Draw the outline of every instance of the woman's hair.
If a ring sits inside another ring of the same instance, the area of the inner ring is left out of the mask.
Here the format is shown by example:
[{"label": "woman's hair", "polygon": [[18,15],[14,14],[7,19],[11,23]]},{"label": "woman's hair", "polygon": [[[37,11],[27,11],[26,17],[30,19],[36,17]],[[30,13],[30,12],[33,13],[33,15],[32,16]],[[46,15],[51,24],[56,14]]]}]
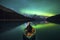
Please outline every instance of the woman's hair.
[{"label": "woman's hair", "polygon": [[32,32],[32,26],[29,24],[26,29],[28,33],[29,32]]}]

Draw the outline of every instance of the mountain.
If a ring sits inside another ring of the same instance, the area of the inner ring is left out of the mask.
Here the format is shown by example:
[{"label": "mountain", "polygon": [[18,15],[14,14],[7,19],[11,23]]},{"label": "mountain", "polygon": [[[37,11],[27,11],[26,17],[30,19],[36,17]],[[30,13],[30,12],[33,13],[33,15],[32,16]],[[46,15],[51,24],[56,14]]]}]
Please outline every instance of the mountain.
[{"label": "mountain", "polygon": [[0,6],[0,19],[21,19],[25,20],[23,19],[27,20],[25,19],[31,19],[29,18],[24,16],[12,10],[1,5]]},{"label": "mountain", "polygon": [[60,14],[47,18],[47,21],[58,24],[60,24]]},{"label": "mountain", "polygon": [[26,22],[33,21],[33,19],[28,17],[26,17],[10,9],[2,5],[0,5],[0,32],[3,32],[9,30],[18,26]]}]

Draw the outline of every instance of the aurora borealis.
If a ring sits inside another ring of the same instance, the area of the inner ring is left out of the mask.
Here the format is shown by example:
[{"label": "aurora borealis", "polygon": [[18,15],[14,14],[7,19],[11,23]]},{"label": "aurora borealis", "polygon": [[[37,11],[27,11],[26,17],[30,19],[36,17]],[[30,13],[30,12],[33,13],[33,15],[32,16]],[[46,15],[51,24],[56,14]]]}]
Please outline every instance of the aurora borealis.
[{"label": "aurora borealis", "polygon": [[60,0],[14,0],[16,1],[12,0],[4,0],[0,2],[0,4],[1,4],[13,10],[14,10],[19,13],[24,14],[31,14],[35,15],[33,14],[40,15],[49,16],[53,16],[57,14],[60,14],[59,10],[60,12]]},{"label": "aurora borealis", "polygon": [[[31,15],[37,15],[41,16],[39,15],[44,16],[50,17],[53,16],[57,14],[60,14],[60,0],[0,0],[0,4],[5,6],[6,7],[11,9],[15,11],[20,14],[24,15],[24,14],[28,15],[26,14]],[[40,24],[42,23],[38,24],[35,24],[37,25],[33,24],[33,21],[31,25],[33,26],[31,27],[34,27],[37,31],[37,37],[36,35],[37,39],[37,40],[41,39],[40,40],[58,40],[60,36],[60,25],[58,24],[52,23],[48,23],[44,24],[46,23]],[[1,34],[0,35],[2,36],[0,36],[2,39],[3,40],[22,40],[22,36],[24,29],[25,27],[26,29],[27,23],[23,23],[25,24],[20,25],[15,28],[5,32]],[[16,23],[16,22],[15,21],[15,23]],[[20,23],[20,22],[19,21],[19,23]],[[13,24],[12,23],[12,25],[13,25]],[[58,39],[56,39],[56,38],[57,38]]]},{"label": "aurora borealis", "polygon": [[21,10],[21,13],[23,13],[31,15],[36,15],[45,16],[50,17],[56,15],[52,13],[47,13],[38,11],[34,10],[36,11],[32,10]]}]

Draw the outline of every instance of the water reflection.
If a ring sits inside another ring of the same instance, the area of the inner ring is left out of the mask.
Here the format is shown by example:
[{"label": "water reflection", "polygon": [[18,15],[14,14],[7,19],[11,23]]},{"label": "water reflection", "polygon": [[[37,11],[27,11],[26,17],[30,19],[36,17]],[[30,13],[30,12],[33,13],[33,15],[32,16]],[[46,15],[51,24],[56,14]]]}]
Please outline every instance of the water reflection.
[{"label": "water reflection", "polygon": [[[35,24],[31,23],[32,27],[34,27],[36,30],[36,40],[40,40],[38,39],[43,40],[49,40],[58,39],[56,40],[60,39],[59,36],[60,38],[60,25],[58,24],[51,23],[43,24]],[[3,32],[5,33],[0,34],[2,36],[0,36],[2,39],[3,40],[22,40],[22,36],[23,32],[27,25],[27,23],[25,23],[9,31]]]}]

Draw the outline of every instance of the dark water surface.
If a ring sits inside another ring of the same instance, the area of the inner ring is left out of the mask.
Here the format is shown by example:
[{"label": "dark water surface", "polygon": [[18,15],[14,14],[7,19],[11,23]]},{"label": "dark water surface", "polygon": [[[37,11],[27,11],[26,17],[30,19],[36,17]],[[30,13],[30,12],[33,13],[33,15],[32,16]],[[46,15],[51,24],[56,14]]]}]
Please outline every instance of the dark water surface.
[{"label": "dark water surface", "polygon": [[[46,23],[48,24],[34,24],[36,25],[32,24],[32,25],[36,30],[36,40],[60,40],[60,25],[58,24],[50,23]],[[27,24],[25,23],[21,25],[16,27],[16,28],[13,29],[2,33],[0,33],[0,40],[22,40],[22,36],[24,31],[24,28],[26,28]]]}]

